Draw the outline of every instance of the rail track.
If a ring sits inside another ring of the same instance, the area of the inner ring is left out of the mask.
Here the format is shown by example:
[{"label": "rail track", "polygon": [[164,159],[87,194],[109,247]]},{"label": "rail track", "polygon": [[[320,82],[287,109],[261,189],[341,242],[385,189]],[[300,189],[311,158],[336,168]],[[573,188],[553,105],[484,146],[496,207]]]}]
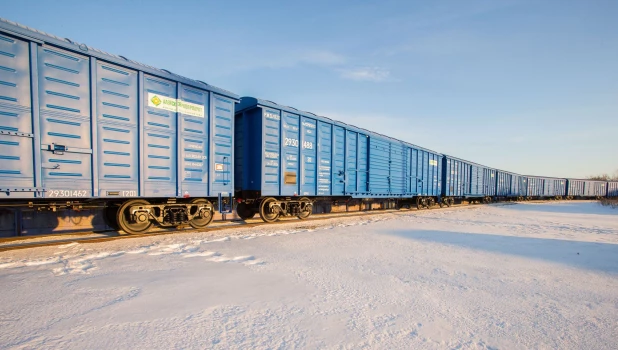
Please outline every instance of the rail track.
[{"label": "rail track", "polygon": [[[420,210],[416,208],[402,209],[389,209],[313,214],[310,218],[300,221],[296,218],[282,218],[278,221],[273,223],[266,223],[258,219],[221,221],[212,223],[207,229],[197,230],[190,227],[183,227],[171,229],[154,228],[145,233],[135,234],[126,234],[113,230],[100,231],[96,232],[90,231],[71,233],[57,233],[46,235],[12,237],[0,239],[0,252],[32,248],[63,245],[73,243],[87,244],[92,243],[98,243],[116,240],[171,235],[200,232],[213,232],[235,228],[249,228],[267,225],[274,225],[287,224],[291,222],[303,222],[320,221],[329,219],[368,216],[389,214],[404,215],[411,212],[434,210],[449,210],[478,207],[478,204],[460,203],[447,208],[441,208],[437,206],[433,208]],[[515,202],[498,202],[487,205],[497,206],[517,204]],[[547,200],[528,201],[527,203],[537,203],[547,202]]]}]

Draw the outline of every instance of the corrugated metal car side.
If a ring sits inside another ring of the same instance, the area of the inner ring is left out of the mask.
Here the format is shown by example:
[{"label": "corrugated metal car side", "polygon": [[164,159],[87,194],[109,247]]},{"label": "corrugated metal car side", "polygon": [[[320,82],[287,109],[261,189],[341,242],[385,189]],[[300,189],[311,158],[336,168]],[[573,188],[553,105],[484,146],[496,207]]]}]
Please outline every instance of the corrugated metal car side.
[{"label": "corrugated metal car side", "polygon": [[527,176],[526,178],[527,182],[527,187],[526,196],[531,197],[544,197],[545,189],[545,179],[540,177]]},{"label": "corrugated metal car side", "polygon": [[[188,196],[194,197],[215,196],[232,191],[233,117],[235,97],[221,95],[207,89],[207,85],[97,51],[36,32],[28,34],[44,41],[30,41],[11,31],[0,34],[0,64],[0,115],[11,118],[1,118],[0,153],[0,188],[11,188],[0,196],[52,198],[99,197],[165,197]],[[2,26],[21,31],[28,30],[2,22]]]},{"label": "corrugated metal car side", "polygon": [[[37,87],[37,66],[30,63],[36,56],[36,46],[32,45],[26,41],[0,33],[0,51],[4,54],[0,55],[0,104],[0,189],[0,199],[9,196],[13,198],[34,198],[37,189],[41,189],[40,176],[40,160],[39,168],[35,169],[34,153],[39,157],[40,139],[38,135],[38,126],[39,110],[30,97],[33,92],[31,87]],[[10,193],[5,192],[5,189],[18,190]]]},{"label": "corrugated metal car side", "polygon": [[496,178],[497,174],[496,170],[481,165],[456,158],[447,155],[443,155],[441,160],[443,164],[441,168],[443,169],[442,190],[444,196],[463,197],[473,197],[496,196]]},{"label": "corrugated metal car side", "polygon": [[496,196],[501,197],[515,197],[525,195],[521,193],[520,188],[521,176],[517,174],[512,173],[499,170],[496,170],[496,186],[497,190],[496,192]]},{"label": "corrugated metal car side", "polygon": [[249,97],[243,97],[236,116],[237,164],[235,171],[238,183],[237,190],[261,191],[261,196],[349,196],[357,198],[408,197],[416,195],[439,196],[441,192],[441,154],[414,147],[406,143],[338,122],[270,102]]},{"label": "corrugated metal car side", "polygon": [[575,197],[582,196],[584,195],[584,188],[585,182],[584,180],[572,179],[567,179],[567,195]]},{"label": "corrugated metal car side", "polygon": [[607,183],[608,190],[607,193],[607,197],[614,198],[614,197],[618,197],[618,181],[611,181]]},{"label": "corrugated metal car side", "polygon": [[483,187],[483,194],[486,196],[495,196],[496,194],[496,180],[497,182],[496,174],[496,170],[494,169],[489,168],[485,168],[483,172],[484,176]]}]

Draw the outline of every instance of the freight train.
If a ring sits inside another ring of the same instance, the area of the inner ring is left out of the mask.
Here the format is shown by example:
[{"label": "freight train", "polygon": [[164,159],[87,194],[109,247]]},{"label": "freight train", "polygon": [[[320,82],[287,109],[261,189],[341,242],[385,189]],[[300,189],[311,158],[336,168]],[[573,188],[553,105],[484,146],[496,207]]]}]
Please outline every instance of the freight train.
[{"label": "freight train", "polygon": [[64,209],[103,207],[109,225],[131,234],[146,231],[154,224],[172,227],[187,223],[195,228],[204,228],[212,221],[215,211],[230,212],[234,202],[239,216],[247,220],[257,214],[266,222],[276,221],[281,216],[310,217],[316,201],[376,200],[389,202],[396,206],[429,208],[435,205],[448,206],[463,199],[486,202],[509,199],[617,197],[618,182],[612,182],[527,176],[495,169],[440,153],[364,129],[253,97],[242,97],[217,87],[98,50],[85,44],[47,34],[0,18],[0,204],[3,208]]}]

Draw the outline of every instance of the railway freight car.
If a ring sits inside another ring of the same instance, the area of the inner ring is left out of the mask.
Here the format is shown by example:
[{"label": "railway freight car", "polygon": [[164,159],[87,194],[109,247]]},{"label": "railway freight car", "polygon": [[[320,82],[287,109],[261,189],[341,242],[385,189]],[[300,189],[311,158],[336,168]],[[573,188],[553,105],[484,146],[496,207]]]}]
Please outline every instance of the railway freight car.
[{"label": "railway freight car", "polygon": [[500,170],[496,170],[496,196],[497,200],[524,200],[525,192],[523,188],[522,176],[518,174]]},{"label": "railway freight car", "polygon": [[391,199],[401,205],[408,201],[414,201],[418,207],[428,207],[439,201],[441,190],[441,154],[375,133],[310,113],[279,105],[275,103],[250,97],[242,97],[238,106],[235,119],[235,174],[237,213],[241,218],[248,219],[258,213],[265,222],[273,222],[283,215],[307,218],[312,212],[313,203],[316,199],[329,201],[350,199]]},{"label": "railway freight car", "polygon": [[563,178],[559,178],[536,176],[524,176],[527,185],[524,191],[524,196],[528,199],[561,199],[566,197],[567,189],[567,181]]},{"label": "railway freight car", "polygon": [[442,187],[443,203],[450,205],[457,199],[479,200],[485,203],[492,201],[492,198],[496,196],[496,170],[476,163],[446,155],[443,155],[442,168],[443,166]]},{"label": "railway freight car", "polygon": [[608,188],[609,183],[606,181],[602,181],[579,179],[567,179],[567,199],[590,199],[606,197],[608,196]]},{"label": "railway freight car", "polygon": [[25,206],[52,209],[99,205],[105,207],[110,224],[130,233],[145,231],[154,223],[165,226],[174,226],[187,222],[196,229],[208,225],[212,219],[215,207],[211,201],[231,197],[233,189],[233,120],[236,95],[210,85],[138,63],[121,56],[112,55],[73,41],[53,36],[4,20],[0,20],[0,157],[0,196],[3,206]]}]

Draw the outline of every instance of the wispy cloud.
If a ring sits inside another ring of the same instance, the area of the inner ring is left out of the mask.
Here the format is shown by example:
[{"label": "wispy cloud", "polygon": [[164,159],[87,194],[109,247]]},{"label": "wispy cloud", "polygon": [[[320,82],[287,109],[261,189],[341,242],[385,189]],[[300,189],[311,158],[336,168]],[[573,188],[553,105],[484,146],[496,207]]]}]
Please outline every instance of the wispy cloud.
[{"label": "wispy cloud", "polygon": [[300,57],[300,62],[318,65],[329,66],[346,64],[347,58],[340,54],[331,51],[323,50],[315,50],[304,52]]},{"label": "wispy cloud", "polygon": [[[250,61],[243,58],[243,61],[237,65],[237,68],[245,70],[255,70],[264,68],[275,69],[296,67],[302,65],[312,65],[326,67],[339,66],[343,65],[347,62],[347,58],[343,55],[332,51],[319,49],[307,50],[301,50],[287,49],[289,50],[264,50],[264,53],[252,56]],[[278,53],[273,55],[274,51]]]},{"label": "wispy cloud", "polygon": [[359,67],[361,68],[340,69],[341,77],[347,79],[359,81],[364,81],[381,82],[390,80],[390,71],[384,68],[378,67]]},{"label": "wispy cloud", "polygon": [[[333,50],[317,48],[309,49],[293,49],[295,48],[283,49],[279,48],[275,50],[263,49],[261,52],[249,57],[246,55],[229,55],[235,57],[225,65],[220,67],[220,72],[223,71],[227,74],[250,71],[257,71],[265,69],[277,70],[286,69],[291,69],[304,66],[308,66],[327,71],[332,72],[341,78],[356,81],[378,82],[395,81],[391,77],[391,73],[387,68],[376,66],[372,66],[358,65],[359,58],[352,59],[348,56]],[[278,54],[271,54],[276,51]]]}]

